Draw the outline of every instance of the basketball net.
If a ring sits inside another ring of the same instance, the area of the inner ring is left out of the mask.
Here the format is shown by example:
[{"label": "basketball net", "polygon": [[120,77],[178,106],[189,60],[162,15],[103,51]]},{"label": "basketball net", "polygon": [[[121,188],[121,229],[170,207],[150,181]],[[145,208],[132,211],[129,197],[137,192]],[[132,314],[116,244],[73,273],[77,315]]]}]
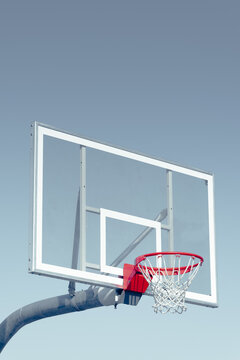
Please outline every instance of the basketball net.
[{"label": "basketball net", "polygon": [[150,291],[153,295],[155,304],[153,306],[154,311],[157,313],[159,312],[163,314],[168,312],[181,314],[182,312],[186,311],[185,299],[186,291],[199,270],[200,262],[195,263],[195,257],[190,255],[187,266],[181,266],[181,256],[178,254],[174,255],[170,255],[172,258],[172,264],[171,268],[167,267],[165,257],[169,257],[169,254],[165,255],[160,255],[156,256],[157,260],[157,267],[153,267],[149,257],[147,257],[137,265],[138,269],[143,275],[145,279],[149,284]]}]

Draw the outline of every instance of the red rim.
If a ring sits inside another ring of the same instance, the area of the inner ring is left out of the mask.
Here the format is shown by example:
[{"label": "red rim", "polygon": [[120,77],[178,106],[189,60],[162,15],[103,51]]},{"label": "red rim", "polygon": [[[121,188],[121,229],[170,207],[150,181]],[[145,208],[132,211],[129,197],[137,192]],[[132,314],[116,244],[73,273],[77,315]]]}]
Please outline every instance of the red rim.
[{"label": "red rim", "polygon": [[186,256],[199,259],[199,260],[200,261],[193,265],[178,267],[161,268],[153,267],[152,269],[148,266],[149,273],[153,269],[156,273],[160,270],[163,276],[164,274],[171,275],[178,275],[180,269],[180,274],[187,273],[200,264],[201,266],[204,260],[201,256],[196,254],[183,252],[157,252],[155,253],[151,253],[145,254],[140,256],[135,259],[135,270],[138,272],[142,272],[138,269],[143,265],[139,264],[148,257],[154,256],[158,256],[160,257],[163,255],[173,255]]}]

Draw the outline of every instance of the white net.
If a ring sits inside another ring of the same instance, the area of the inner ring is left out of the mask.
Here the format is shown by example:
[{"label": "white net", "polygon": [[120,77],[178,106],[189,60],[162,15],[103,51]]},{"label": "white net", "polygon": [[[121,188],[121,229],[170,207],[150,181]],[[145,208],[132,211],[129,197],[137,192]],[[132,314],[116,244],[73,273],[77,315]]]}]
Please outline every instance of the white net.
[{"label": "white net", "polygon": [[138,269],[143,275],[146,280],[149,284],[150,290],[153,295],[155,304],[153,306],[155,312],[166,313],[168,312],[181,314],[182,312],[186,311],[185,298],[185,294],[193,279],[196,275],[199,269],[201,262],[193,256],[188,256],[187,264],[181,265],[181,260],[182,258],[180,254],[167,254],[161,255],[154,256],[154,261],[156,261],[157,266],[153,266],[150,260],[151,256],[144,259],[137,265]]}]

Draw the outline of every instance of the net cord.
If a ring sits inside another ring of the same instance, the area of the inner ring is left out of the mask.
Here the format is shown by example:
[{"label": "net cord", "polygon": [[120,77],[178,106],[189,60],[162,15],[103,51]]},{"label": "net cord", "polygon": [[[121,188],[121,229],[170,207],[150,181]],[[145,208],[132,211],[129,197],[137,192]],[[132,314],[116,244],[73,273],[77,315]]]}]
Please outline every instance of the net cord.
[{"label": "net cord", "polygon": [[[200,263],[194,266],[195,257],[190,257],[186,267],[181,275],[181,256],[176,254],[171,268],[168,268],[166,262],[164,255],[159,255],[157,259],[158,266],[154,268],[148,257],[143,260],[141,264],[138,264],[138,269],[143,275],[145,279],[149,284],[154,298],[155,303],[153,307],[155,312],[161,311],[161,313],[172,312],[176,312],[181,313],[186,310],[185,301],[185,295],[186,291],[199,270]],[[187,273],[188,278],[185,277]],[[161,263],[158,263],[159,259]]]}]

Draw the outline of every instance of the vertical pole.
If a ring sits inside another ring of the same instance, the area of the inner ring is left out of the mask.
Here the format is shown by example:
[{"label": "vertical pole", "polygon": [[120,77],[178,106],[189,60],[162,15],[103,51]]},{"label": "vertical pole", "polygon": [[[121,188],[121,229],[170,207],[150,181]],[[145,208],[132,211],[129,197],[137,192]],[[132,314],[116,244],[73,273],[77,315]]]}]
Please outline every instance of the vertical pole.
[{"label": "vertical pole", "polygon": [[[80,270],[85,271],[86,267],[86,148],[82,146],[80,148],[80,187],[78,195],[76,211],[75,220],[75,225],[74,238],[72,258],[72,269],[78,269],[78,259],[80,263]],[[70,281],[69,283],[68,290],[70,295],[73,296],[75,295],[75,281]]]},{"label": "vertical pole", "polygon": [[172,175],[172,171],[168,170],[167,171],[167,197],[168,217],[168,227],[169,225],[168,238],[169,242],[168,243],[169,247],[169,251],[174,251],[174,239],[173,220],[173,192]]},{"label": "vertical pole", "polygon": [[[80,218],[79,213],[80,215],[80,190],[78,193],[77,205],[76,209],[75,222],[74,241],[73,245],[72,260],[72,269],[77,269],[78,267],[78,260],[79,248],[80,230],[80,226],[79,222]],[[75,281],[70,281],[69,284],[68,289],[70,296],[74,296],[75,294]]]},{"label": "vertical pole", "polygon": [[82,146],[80,146],[80,248],[79,250],[80,270],[85,271],[86,269],[86,147]]}]

